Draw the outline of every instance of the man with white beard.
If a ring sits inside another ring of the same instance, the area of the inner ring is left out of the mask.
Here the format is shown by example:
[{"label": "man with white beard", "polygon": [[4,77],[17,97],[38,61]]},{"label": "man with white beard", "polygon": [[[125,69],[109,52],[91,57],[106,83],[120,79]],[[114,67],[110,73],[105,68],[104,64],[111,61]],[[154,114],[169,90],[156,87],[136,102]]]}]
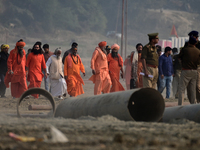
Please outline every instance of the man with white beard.
[{"label": "man with white beard", "polygon": [[66,94],[67,87],[66,85],[66,81],[65,81],[63,72],[62,67],[62,61],[61,54],[62,50],[59,48],[57,48],[54,53],[55,54],[51,56],[46,63],[47,75],[49,75],[50,79],[50,85],[51,83],[50,89],[50,93],[51,93],[53,97],[58,97],[59,99],[63,99],[62,95]]}]

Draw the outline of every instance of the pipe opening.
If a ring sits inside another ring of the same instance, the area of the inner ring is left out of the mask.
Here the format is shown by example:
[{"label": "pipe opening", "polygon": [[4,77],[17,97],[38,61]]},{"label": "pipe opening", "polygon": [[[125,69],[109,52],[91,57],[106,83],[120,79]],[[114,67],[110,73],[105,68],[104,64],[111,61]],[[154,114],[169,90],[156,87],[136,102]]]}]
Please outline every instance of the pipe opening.
[{"label": "pipe opening", "polygon": [[128,105],[129,112],[132,117],[135,121],[143,121],[150,122],[159,121],[161,118],[163,114],[165,107],[164,99],[163,98],[161,94],[156,90],[152,88],[143,88],[137,91],[132,94],[129,100]]},{"label": "pipe opening", "polygon": [[55,111],[55,102],[51,94],[47,91],[41,88],[33,88],[29,89],[25,92],[24,92],[20,98],[17,103],[17,113],[18,117],[22,117],[21,116],[19,109],[20,104],[23,100],[24,98],[32,94],[39,94],[45,96],[50,102],[52,106],[53,111],[52,116],[53,117],[54,117]]}]

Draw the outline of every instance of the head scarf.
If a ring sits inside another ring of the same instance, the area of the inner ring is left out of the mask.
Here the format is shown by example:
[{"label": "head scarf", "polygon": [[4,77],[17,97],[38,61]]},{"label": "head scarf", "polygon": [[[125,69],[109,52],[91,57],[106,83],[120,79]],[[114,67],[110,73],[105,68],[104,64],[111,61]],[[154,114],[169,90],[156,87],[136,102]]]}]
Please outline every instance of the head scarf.
[{"label": "head scarf", "polygon": [[1,46],[1,50],[5,49],[6,48],[10,49],[8,48],[10,48],[8,44],[2,44]]},{"label": "head scarf", "polygon": [[23,48],[26,44],[25,41],[24,43],[22,39],[20,39],[16,44],[17,48],[19,46],[23,46]]},{"label": "head scarf", "polygon": [[114,49],[119,50],[120,48],[120,46],[119,45],[115,43],[115,45],[114,43],[111,47],[112,51]]},{"label": "head scarf", "polygon": [[103,47],[107,45],[107,42],[105,41],[100,42],[98,45],[100,46],[98,47]]}]

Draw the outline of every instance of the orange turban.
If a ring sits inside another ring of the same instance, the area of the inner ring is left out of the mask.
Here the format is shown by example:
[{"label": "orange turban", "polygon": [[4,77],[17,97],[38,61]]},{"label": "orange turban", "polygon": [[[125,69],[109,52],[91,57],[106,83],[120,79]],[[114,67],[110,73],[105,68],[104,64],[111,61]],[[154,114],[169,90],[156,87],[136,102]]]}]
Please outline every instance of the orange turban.
[{"label": "orange turban", "polygon": [[121,47],[117,44],[113,44],[111,47],[111,49],[114,49],[119,50],[120,48]]},{"label": "orange turban", "polygon": [[98,44],[100,48],[101,47],[105,47],[107,44],[107,42],[106,41],[103,41]]},{"label": "orange turban", "polygon": [[26,43],[22,41],[18,41],[16,44],[17,48],[19,46],[23,46],[23,48],[26,44]]}]

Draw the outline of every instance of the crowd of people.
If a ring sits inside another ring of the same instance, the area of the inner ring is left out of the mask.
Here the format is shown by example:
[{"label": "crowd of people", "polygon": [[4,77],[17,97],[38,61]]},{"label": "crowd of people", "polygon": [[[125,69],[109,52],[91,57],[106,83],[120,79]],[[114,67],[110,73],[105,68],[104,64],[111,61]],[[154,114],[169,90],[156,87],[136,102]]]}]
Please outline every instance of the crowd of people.
[{"label": "crowd of people", "polygon": [[136,45],[136,51],[131,52],[131,53],[126,59],[124,63],[126,66],[125,74],[126,78],[126,83],[127,89],[137,88],[144,87],[148,87],[157,89],[161,94],[166,87],[166,98],[170,98],[171,90],[173,91],[173,97],[178,98],[178,103],[180,106],[184,102],[185,90],[187,90],[187,95],[189,100],[191,104],[198,103],[200,102],[200,43],[198,39],[199,36],[197,31],[192,31],[188,34],[189,38],[189,41],[185,43],[184,47],[181,47],[179,53],[177,48],[172,48],[168,46],[164,48],[164,52],[162,52],[161,46],[157,45],[159,38],[157,33],[148,34],[149,38],[149,43],[143,47],[144,46],[140,43]]},{"label": "crowd of people", "polygon": [[[100,42],[94,51],[91,60],[91,70],[93,75],[88,79],[94,82],[94,95],[120,91],[124,91],[125,89],[120,82],[120,76],[126,80],[126,89],[141,88],[147,87],[157,89],[161,94],[166,87],[166,98],[170,98],[171,90],[173,91],[173,96],[178,99],[178,104],[181,105],[184,99],[185,90],[187,89],[188,98],[191,104],[195,103],[200,101],[200,43],[198,40],[198,31],[192,31],[188,34],[189,38],[189,41],[185,43],[184,47],[180,48],[180,54],[177,48],[165,47],[163,53],[161,46],[157,45],[159,40],[158,33],[154,33],[148,34],[149,39],[149,43],[144,46],[139,42],[136,46],[136,50],[131,52],[131,53],[123,62],[123,59],[118,52],[120,48],[119,44],[114,44],[110,47],[105,40]],[[73,42],[70,49],[66,51],[61,58],[62,52],[61,48],[57,48],[54,53],[49,50],[49,44],[44,44],[42,48],[42,42],[36,42],[33,46],[33,48],[28,50],[27,55],[24,49],[25,43],[21,38],[16,44],[15,48],[8,53],[9,45],[5,44],[1,44],[0,61],[0,96],[5,97],[6,86],[8,89],[11,82],[11,94],[13,98],[18,98],[28,89],[35,87],[41,87],[42,80],[44,79],[45,89],[51,93],[53,97],[63,99],[68,93],[70,97],[75,97],[84,93],[83,86],[84,82],[80,74],[81,71],[85,77],[85,69],[81,59],[78,53],[78,44]],[[39,94],[33,94],[33,98],[38,98]],[[123,65],[126,65],[125,74],[123,70]]]}]

